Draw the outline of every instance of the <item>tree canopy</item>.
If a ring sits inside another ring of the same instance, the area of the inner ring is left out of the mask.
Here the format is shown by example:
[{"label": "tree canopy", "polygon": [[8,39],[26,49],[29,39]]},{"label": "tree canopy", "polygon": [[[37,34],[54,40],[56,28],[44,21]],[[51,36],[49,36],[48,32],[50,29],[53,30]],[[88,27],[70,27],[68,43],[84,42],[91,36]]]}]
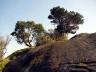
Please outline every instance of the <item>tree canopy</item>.
[{"label": "tree canopy", "polygon": [[[37,42],[37,46],[43,43],[48,42],[54,40],[58,41],[56,40],[60,39],[58,40],[67,40],[67,36],[70,32],[71,33],[73,34],[77,32],[75,31],[79,29],[79,25],[82,24],[83,24],[84,20],[82,15],[80,13],[72,11],[68,11],[65,9],[58,6],[57,7],[53,7],[50,11],[50,13],[48,17],[51,21],[51,23],[52,23],[56,24],[56,28],[55,28],[53,33],[51,29],[51,33],[45,32],[44,28],[43,28],[42,24],[37,24],[33,21],[26,21],[28,22],[22,21],[17,21],[17,23],[16,23],[14,31],[10,34],[15,37],[18,43],[22,44],[23,43],[27,46],[32,47],[32,42]],[[48,39],[49,37],[49,41]],[[63,39],[64,38],[66,39]]]},{"label": "tree canopy", "polygon": [[83,24],[84,20],[82,15],[77,12],[72,11],[68,11],[65,9],[58,6],[53,8],[50,10],[50,15],[48,17],[51,21],[51,23],[53,23],[57,25],[57,28],[56,26],[55,31],[62,35],[62,34],[66,33],[64,34],[72,33],[73,34],[77,32],[75,31],[79,29],[79,25],[82,24]]},{"label": "tree canopy", "polygon": [[32,47],[32,42],[35,42],[36,38],[40,35],[43,34],[44,30],[43,26],[41,25],[43,24],[37,24],[33,21],[29,21],[25,22],[26,21],[17,21],[17,22],[15,26],[15,30],[10,34],[15,37],[18,43],[22,44],[23,43],[27,46]]}]

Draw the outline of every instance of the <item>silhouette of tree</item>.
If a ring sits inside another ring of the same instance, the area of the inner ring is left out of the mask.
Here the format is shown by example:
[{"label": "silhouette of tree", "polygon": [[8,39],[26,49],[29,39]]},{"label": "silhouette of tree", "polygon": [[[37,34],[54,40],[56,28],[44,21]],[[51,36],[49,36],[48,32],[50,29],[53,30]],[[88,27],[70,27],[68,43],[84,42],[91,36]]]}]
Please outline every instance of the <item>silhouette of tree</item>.
[{"label": "silhouette of tree", "polygon": [[72,33],[73,34],[77,32],[75,31],[79,29],[79,25],[82,24],[83,24],[84,20],[82,15],[77,12],[72,11],[68,11],[63,8],[61,8],[58,6],[53,8],[50,10],[50,16],[49,14],[48,19],[50,19],[52,24],[53,23],[56,24],[55,32],[60,34],[58,35],[60,36],[61,34],[61,36],[65,34]]},{"label": "silhouette of tree", "polygon": [[15,37],[18,43],[22,44],[23,43],[27,46],[32,47],[32,42],[35,42],[36,38],[44,32],[44,28],[43,28],[42,24],[37,24],[32,21],[26,21],[28,22],[22,21],[17,21],[15,28],[15,30],[10,34]]}]

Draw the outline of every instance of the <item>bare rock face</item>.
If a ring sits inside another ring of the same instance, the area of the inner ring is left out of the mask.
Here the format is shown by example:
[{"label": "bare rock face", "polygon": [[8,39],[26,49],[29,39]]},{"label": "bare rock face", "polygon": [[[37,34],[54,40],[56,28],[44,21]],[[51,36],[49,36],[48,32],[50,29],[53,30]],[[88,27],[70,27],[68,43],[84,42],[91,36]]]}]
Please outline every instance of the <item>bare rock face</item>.
[{"label": "bare rock face", "polygon": [[31,50],[25,54],[21,55],[23,56],[18,57],[14,60],[10,61],[5,67],[3,71],[4,72],[96,72],[96,33],[91,34],[83,33],[75,36],[65,43],[66,42],[57,42],[50,44],[41,46],[36,49],[38,50],[31,51]]}]

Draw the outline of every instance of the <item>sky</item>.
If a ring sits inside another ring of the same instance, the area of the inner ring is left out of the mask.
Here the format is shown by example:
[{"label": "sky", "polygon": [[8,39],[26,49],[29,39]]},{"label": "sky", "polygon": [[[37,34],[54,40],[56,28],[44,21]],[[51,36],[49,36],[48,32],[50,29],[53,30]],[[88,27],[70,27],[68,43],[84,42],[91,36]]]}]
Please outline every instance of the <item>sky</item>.
[{"label": "sky", "polygon": [[[50,13],[50,9],[57,6],[63,7],[69,11],[73,11],[78,12],[84,16],[84,24],[80,26],[80,27],[76,34],[83,33],[91,33],[96,32],[96,0],[0,0],[0,36],[5,36],[10,35],[10,33],[14,30],[16,22],[21,20],[26,21],[35,21],[37,23],[42,23],[46,30],[51,28],[55,28],[54,27],[50,22],[50,20],[48,20],[48,16]],[[13,37],[12,39],[8,46],[7,47],[7,51],[6,56],[7,56],[13,52],[19,49],[24,48],[26,47],[23,45],[21,45],[17,44],[17,43]],[[72,36],[71,34],[70,36]]]}]

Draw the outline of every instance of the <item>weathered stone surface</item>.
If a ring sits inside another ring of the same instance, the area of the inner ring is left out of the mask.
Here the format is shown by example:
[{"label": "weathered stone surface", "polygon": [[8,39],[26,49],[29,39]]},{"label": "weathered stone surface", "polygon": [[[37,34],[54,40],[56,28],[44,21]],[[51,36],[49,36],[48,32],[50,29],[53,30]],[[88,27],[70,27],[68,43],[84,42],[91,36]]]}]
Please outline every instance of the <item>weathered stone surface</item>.
[{"label": "weathered stone surface", "polygon": [[65,43],[63,42],[57,42],[50,44],[41,46],[37,48],[37,50],[27,52],[27,53],[19,57],[18,57],[14,60],[13,60],[7,64],[3,71],[4,72],[96,72],[96,33],[91,34],[83,33],[75,36]]}]

